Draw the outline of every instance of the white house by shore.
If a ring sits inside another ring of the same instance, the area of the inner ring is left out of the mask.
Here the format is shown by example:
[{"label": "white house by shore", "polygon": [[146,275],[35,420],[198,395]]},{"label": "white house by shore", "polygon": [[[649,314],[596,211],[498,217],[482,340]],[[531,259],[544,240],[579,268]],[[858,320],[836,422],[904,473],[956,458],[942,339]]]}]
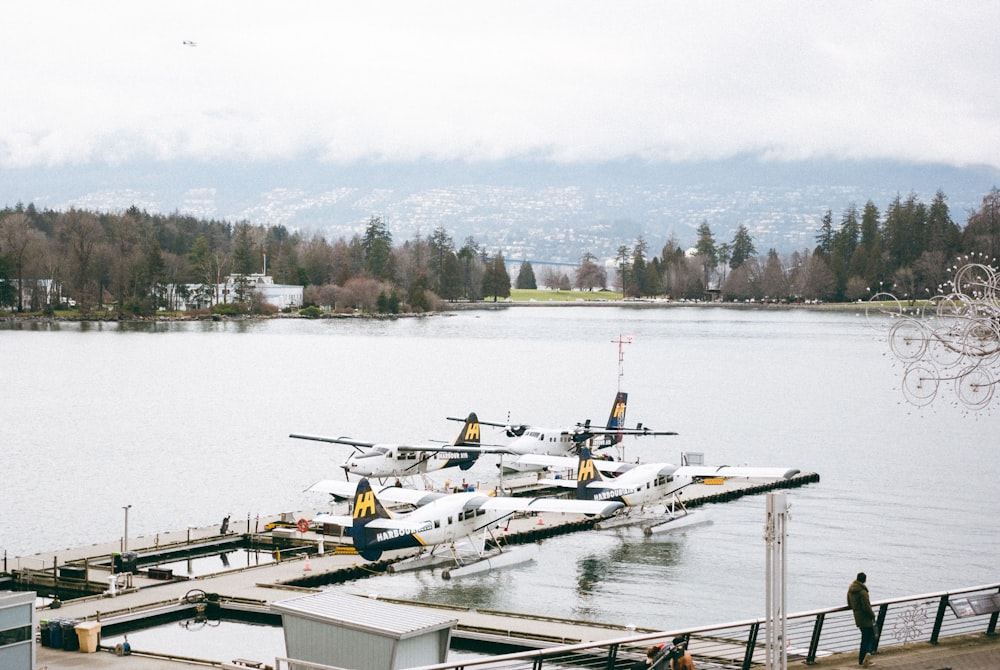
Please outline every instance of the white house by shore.
[{"label": "white house by shore", "polygon": [[257,292],[264,301],[281,309],[301,307],[303,302],[303,287],[299,285],[275,284],[272,277],[259,273],[245,275],[228,275],[224,282],[217,285],[191,284],[184,285],[186,290],[178,292],[174,286],[167,287],[172,298],[173,308],[180,311],[195,309],[206,309],[214,304],[223,304],[236,301],[241,292]]}]

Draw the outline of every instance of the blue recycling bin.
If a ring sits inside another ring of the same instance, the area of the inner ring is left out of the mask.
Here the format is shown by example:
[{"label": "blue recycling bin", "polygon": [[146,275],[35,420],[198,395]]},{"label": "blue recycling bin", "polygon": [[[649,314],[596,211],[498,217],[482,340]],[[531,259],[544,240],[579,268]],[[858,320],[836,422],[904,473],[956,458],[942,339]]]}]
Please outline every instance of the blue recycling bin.
[{"label": "blue recycling bin", "polygon": [[50,634],[49,637],[50,646],[54,648],[62,648],[63,644],[62,639],[62,626],[61,628],[62,619],[53,619],[48,622]]},{"label": "blue recycling bin", "polygon": [[51,633],[48,619],[41,619],[39,622],[40,638],[40,642],[43,647],[51,647],[50,637],[51,639]]}]

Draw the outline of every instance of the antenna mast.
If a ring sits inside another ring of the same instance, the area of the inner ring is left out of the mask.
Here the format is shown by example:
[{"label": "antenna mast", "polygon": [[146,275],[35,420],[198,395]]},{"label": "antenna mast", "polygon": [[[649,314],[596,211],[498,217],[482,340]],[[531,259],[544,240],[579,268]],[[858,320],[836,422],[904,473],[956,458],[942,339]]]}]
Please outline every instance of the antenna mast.
[{"label": "antenna mast", "polygon": [[632,342],[632,336],[624,336],[620,334],[617,340],[613,340],[610,342],[618,344],[618,391],[621,392],[621,381],[624,375],[623,366],[624,355],[623,346]]}]

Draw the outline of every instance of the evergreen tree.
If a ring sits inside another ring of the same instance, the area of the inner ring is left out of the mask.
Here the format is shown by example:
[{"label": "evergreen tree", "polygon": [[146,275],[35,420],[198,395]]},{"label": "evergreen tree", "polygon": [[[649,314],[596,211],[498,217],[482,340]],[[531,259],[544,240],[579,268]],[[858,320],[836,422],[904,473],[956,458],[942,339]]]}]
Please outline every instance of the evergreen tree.
[{"label": "evergreen tree", "polygon": [[646,285],[647,275],[645,258],[647,245],[643,237],[640,236],[637,241],[632,253],[632,264],[629,283],[626,295],[633,297],[639,297],[651,294]]},{"label": "evergreen tree", "polygon": [[372,278],[379,280],[391,280],[393,272],[392,263],[392,238],[385,224],[380,217],[375,216],[370,218],[361,242],[361,246],[364,262],[364,268]]},{"label": "evergreen tree", "polygon": [[752,238],[746,226],[741,224],[736,231],[731,247],[728,251],[730,255],[729,266],[732,269],[736,269],[749,259],[756,255],[756,250],[753,243]]},{"label": "evergreen tree", "polygon": [[942,191],[938,190],[928,211],[927,222],[926,251],[939,252],[945,257],[951,259],[959,252],[961,240],[961,232],[959,228],[951,219],[946,197]]},{"label": "evergreen tree", "polygon": [[432,285],[436,287],[439,294],[444,297],[445,293],[442,287],[444,265],[449,254],[454,254],[455,249],[453,240],[444,228],[438,226],[428,238],[429,257],[428,264]]},{"label": "evergreen tree", "polygon": [[457,300],[463,296],[463,274],[462,265],[458,257],[453,251],[449,251],[444,257],[438,281],[438,295],[445,300]]},{"label": "evergreen tree", "polygon": [[629,250],[627,246],[623,245],[618,247],[616,255],[616,261],[618,269],[618,280],[619,288],[625,296],[629,282],[630,281],[627,262],[629,257]]},{"label": "evergreen tree", "polygon": [[822,219],[820,230],[816,237],[817,245],[815,252],[820,254],[825,261],[829,259],[832,250],[833,236],[832,211],[828,209]]},{"label": "evergreen tree", "polygon": [[880,270],[882,250],[882,240],[879,228],[880,212],[870,199],[865,205],[861,217],[859,243],[851,259],[849,274],[852,277],[859,277],[866,287],[876,283]]},{"label": "evergreen tree", "polygon": [[256,272],[261,268],[262,252],[258,252],[254,240],[250,223],[243,222],[236,225],[235,229],[232,261],[233,272],[237,274],[248,275]]},{"label": "evergreen tree", "polygon": [[473,301],[481,299],[484,295],[483,282],[484,266],[479,257],[480,253],[479,244],[470,235],[457,255],[461,263],[465,296],[469,300]]},{"label": "evergreen tree", "polygon": [[498,252],[493,258],[486,263],[486,271],[483,278],[483,294],[486,296],[492,296],[495,303],[500,297],[505,298],[510,296],[511,279],[506,269],[504,258],[502,254]]},{"label": "evergreen tree", "polygon": [[516,288],[521,289],[537,289],[537,284],[534,272],[531,263],[528,261],[523,261],[520,266],[516,282]]},{"label": "evergreen tree", "polygon": [[718,265],[718,253],[712,232],[707,221],[703,221],[697,228],[698,239],[696,245],[696,255],[700,260],[702,271],[703,284],[705,288],[709,288],[712,277]]},{"label": "evergreen tree", "polygon": [[901,267],[911,267],[924,250],[927,217],[926,206],[918,201],[915,194],[912,194],[904,201],[897,195],[887,209],[885,219],[885,234],[886,248],[893,262],[892,271]]},{"label": "evergreen tree", "polygon": [[962,237],[965,252],[985,254],[987,262],[996,263],[996,259],[1000,258],[1000,188],[994,187],[988,194],[983,197],[980,208],[970,215]]}]

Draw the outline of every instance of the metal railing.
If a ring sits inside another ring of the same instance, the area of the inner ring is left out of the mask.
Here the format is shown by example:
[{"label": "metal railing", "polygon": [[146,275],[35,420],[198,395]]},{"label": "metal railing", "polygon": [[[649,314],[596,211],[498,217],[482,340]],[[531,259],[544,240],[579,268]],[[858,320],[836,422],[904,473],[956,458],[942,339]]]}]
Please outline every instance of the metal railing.
[{"label": "metal railing", "polygon": [[[543,649],[492,656],[469,658],[441,664],[423,666],[409,670],[538,670],[570,667],[597,670],[624,670],[645,657],[645,650],[652,644],[668,644],[677,635],[689,635],[689,650],[698,661],[717,667],[747,670],[764,664],[765,619],[755,619],[720,625],[639,635],[594,642],[555,646]],[[936,644],[940,639],[977,633],[995,636],[1000,606],[1000,583],[957,590],[919,595],[873,603],[877,618],[877,648],[918,642]],[[856,652],[861,637],[847,606],[794,614],[787,618],[785,646],[789,659],[812,664],[823,657],[838,653]],[[275,668],[279,670],[328,670],[331,666],[277,657]]]}]

